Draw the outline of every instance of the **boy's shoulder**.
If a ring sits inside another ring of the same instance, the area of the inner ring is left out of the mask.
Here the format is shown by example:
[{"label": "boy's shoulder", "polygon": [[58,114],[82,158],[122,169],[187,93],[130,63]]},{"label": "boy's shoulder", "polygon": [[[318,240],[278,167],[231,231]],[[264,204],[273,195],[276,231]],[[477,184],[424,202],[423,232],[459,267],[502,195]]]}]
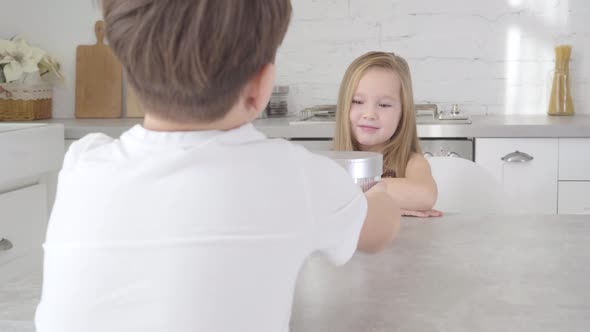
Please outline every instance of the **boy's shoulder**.
[{"label": "boy's shoulder", "polygon": [[102,133],[92,133],[88,134],[75,142],[69,147],[68,153],[76,154],[80,154],[97,147],[114,141],[114,138]]},{"label": "boy's shoulder", "polygon": [[66,153],[64,158],[63,167],[65,168],[72,165],[76,163],[83,154],[88,151],[112,142],[114,139],[106,134],[100,133],[91,133],[72,143],[69,147]]}]

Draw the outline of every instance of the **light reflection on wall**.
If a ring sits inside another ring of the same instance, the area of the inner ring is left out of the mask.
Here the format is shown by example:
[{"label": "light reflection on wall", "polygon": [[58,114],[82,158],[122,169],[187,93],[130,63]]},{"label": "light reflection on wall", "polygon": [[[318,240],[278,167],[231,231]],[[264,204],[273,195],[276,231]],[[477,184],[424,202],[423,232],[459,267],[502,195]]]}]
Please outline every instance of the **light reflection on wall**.
[{"label": "light reflection on wall", "polygon": [[555,40],[555,36],[566,34],[569,18],[569,0],[564,0],[557,2],[553,0],[506,0],[512,10],[528,9],[529,14],[519,16],[514,24],[510,25],[506,31],[505,72],[506,77],[505,88],[505,107],[504,112],[508,114],[542,114],[546,112],[549,95],[551,72],[554,66],[554,46],[565,41]]},{"label": "light reflection on wall", "polygon": [[519,76],[519,64],[518,60],[520,56],[521,50],[520,51],[521,41],[520,28],[513,26],[508,29],[506,41],[506,79],[505,104],[505,113],[511,114],[515,113],[519,113],[516,109],[517,105],[516,105],[519,95],[516,86]]}]

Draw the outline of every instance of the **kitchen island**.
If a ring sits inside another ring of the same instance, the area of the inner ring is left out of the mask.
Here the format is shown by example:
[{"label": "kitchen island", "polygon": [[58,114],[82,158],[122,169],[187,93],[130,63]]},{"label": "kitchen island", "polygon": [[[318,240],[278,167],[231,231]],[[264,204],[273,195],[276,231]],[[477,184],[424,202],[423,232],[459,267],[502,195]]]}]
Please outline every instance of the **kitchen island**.
[{"label": "kitchen island", "polygon": [[[319,256],[312,256],[301,270],[296,288],[291,321],[291,331],[337,331],[341,332],[394,331],[454,331],[553,331],[584,332],[590,330],[590,216],[556,215],[448,215],[441,218],[424,219],[408,218],[403,219],[400,235],[388,248],[376,255],[356,254],[348,264],[336,268]],[[33,314],[40,295],[41,267],[39,256],[30,256],[28,262],[15,262],[6,266],[0,266],[0,331],[23,332],[33,331]]]},{"label": "kitchen island", "polygon": [[450,215],[440,218],[403,220],[400,236],[383,252],[373,256],[357,253],[349,263],[341,267],[333,267],[321,257],[312,257],[303,268],[298,281],[291,322],[291,331],[340,331],[402,331],[406,332],[447,331],[451,332],[500,331],[590,331],[590,216],[533,216],[483,216]]}]

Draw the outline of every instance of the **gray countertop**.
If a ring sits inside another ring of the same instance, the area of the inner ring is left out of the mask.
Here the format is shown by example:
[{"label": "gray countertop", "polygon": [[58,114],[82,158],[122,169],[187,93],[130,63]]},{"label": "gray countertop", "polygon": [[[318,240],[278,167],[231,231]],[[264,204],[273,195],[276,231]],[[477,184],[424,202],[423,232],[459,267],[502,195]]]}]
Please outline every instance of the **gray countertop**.
[{"label": "gray countertop", "polygon": [[[485,137],[590,137],[590,114],[580,114],[570,117],[555,117],[544,115],[472,115],[472,124],[454,124],[449,121],[442,123],[418,124],[418,135],[423,138]],[[254,121],[254,125],[269,137],[277,137],[311,139],[315,138],[326,139],[333,137],[335,123],[320,123],[292,125],[288,124],[296,118],[294,117],[259,119]],[[136,124],[141,123],[142,119],[124,118],[120,119],[53,119],[37,122],[64,123],[66,139],[78,139],[91,132],[102,132],[112,136],[117,137],[124,131]]]},{"label": "gray countertop", "polygon": [[357,253],[349,263],[342,267],[334,267],[318,256],[307,261],[298,280],[291,323],[292,332],[305,331],[355,331],[450,331],[454,332],[491,331],[590,331],[590,216],[482,216],[450,215],[440,218],[403,220],[400,236],[382,253],[372,256]]}]

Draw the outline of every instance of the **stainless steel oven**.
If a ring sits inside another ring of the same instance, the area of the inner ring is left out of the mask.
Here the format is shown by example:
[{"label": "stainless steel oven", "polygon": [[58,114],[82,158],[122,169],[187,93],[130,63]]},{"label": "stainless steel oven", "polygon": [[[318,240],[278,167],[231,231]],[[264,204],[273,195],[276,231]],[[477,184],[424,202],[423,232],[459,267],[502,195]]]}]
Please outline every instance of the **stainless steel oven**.
[{"label": "stainless steel oven", "polygon": [[[462,158],[474,161],[474,143],[472,138],[429,138],[425,137],[420,139],[420,144],[425,157],[435,156],[456,157]],[[469,125],[472,123],[469,116],[459,111],[458,105],[453,105],[453,109],[449,112],[439,112],[436,104],[415,104],[417,117],[415,122],[419,125]],[[319,105],[301,111],[296,121],[290,121],[290,125],[309,125],[318,124],[335,123],[336,105]],[[292,139],[293,142],[300,144],[312,151],[331,150],[331,138],[309,138],[307,139]]]},{"label": "stainless steel oven", "polygon": [[474,161],[474,143],[472,138],[424,138],[420,140],[420,144],[425,157],[435,156],[456,157],[462,158]]}]

